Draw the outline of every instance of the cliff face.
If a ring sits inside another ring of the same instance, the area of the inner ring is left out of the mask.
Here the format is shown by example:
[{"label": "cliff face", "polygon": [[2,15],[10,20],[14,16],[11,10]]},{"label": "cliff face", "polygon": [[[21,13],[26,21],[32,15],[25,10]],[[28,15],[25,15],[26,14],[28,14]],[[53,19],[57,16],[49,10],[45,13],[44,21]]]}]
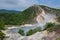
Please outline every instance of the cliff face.
[{"label": "cliff face", "polygon": [[[33,23],[39,23],[42,22],[45,19],[44,17],[45,16],[45,11],[39,5],[34,5],[23,11],[22,14],[26,14],[26,15],[29,15],[27,19],[30,19],[31,22],[30,23],[33,22]],[[30,18],[31,18],[31,19]],[[29,22],[29,21],[28,21]]]},{"label": "cliff face", "polygon": [[39,24],[40,23],[44,21],[45,19],[44,15],[45,17],[45,13],[43,9],[42,8],[42,12],[38,15],[37,14],[36,20]]},{"label": "cliff face", "polygon": [[[27,21],[23,23],[33,24],[38,23],[43,23],[41,22],[45,23],[43,22],[47,23],[45,22],[49,21],[53,19],[53,21],[56,16],[56,12],[54,12],[55,10],[51,8],[44,6],[36,5],[34,5],[30,7],[23,11],[23,12],[21,13],[25,15],[21,15],[25,17],[27,14],[27,17],[23,20],[27,19]],[[52,16],[51,17],[51,15],[52,15]],[[28,19],[29,19],[29,20],[28,21]]]},{"label": "cliff face", "polygon": [[31,7],[31,8],[35,9],[33,10],[35,14],[36,12],[36,18],[35,19],[37,23],[42,23],[40,22],[44,21],[45,17],[44,19],[45,13],[45,11],[38,5],[35,5]]}]

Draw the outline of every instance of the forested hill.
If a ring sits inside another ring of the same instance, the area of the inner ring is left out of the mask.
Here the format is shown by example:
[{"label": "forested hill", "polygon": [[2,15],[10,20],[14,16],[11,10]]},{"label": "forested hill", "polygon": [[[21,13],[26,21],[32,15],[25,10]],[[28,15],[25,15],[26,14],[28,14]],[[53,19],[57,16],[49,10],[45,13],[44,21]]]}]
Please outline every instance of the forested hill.
[{"label": "forested hill", "polygon": [[60,9],[51,8],[46,6],[38,5],[35,7],[36,6],[32,6],[28,8],[21,12],[17,11],[10,10],[9,12],[9,10],[1,9],[0,12],[0,21],[2,21],[7,25],[18,25],[27,24],[31,24],[36,23],[36,20],[35,19],[38,13],[38,12],[42,11],[38,8],[40,8],[44,9],[45,12],[49,12],[50,14],[50,12],[55,13],[58,15],[60,15]]},{"label": "forested hill", "polygon": [[21,11],[12,10],[0,9],[0,13],[20,13]]}]

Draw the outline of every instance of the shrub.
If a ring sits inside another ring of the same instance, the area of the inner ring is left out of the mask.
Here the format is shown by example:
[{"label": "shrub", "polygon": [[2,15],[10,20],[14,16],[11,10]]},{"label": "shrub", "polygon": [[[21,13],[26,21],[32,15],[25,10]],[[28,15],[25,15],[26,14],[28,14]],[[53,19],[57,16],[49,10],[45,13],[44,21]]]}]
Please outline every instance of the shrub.
[{"label": "shrub", "polygon": [[17,32],[23,36],[25,35],[24,32],[25,31],[21,29]]},{"label": "shrub", "polygon": [[5,34],[0,31],[0,40],[3,40],[5,38]]},{"label": "shrub", "polygon": [[38,32],[42,31],[40,27],[37,27],[37,28],[29,30],[26,35],[29,36],[37,32]]},{"label": "shrub", "polygon": [[4,30],[5,29],[5,25],[3,21],[0,21],[0,30]]},{"label": "shrub", "polygon": [[49,32],[56,31],[56,32],[60,30],[60,23],[58,26],[57,24],[53,27],[51,27],[47,29]]},{"label": "shrub", "polygon": [[55,23],[53,23],[49,22],[51,23],[46,23],[45,28],[45,30],[55,26]]},{"label": "shrub", "polygon": [[51,27],[46,30],[50,32],[54,31],[54,27]]}]

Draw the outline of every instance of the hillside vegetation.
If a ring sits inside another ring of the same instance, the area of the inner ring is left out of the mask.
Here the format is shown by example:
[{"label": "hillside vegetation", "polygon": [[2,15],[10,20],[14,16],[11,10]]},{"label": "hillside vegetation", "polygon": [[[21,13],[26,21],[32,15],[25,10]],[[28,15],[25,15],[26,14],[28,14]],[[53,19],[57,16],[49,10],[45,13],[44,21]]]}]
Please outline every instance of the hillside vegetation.
[{"label": "hillside vegetation", "polygon": [[[35,19],[38,13],[37,13],[39,11],[37,7],[35,8],[35,7],[30,7],[23,11],[22,12],[19,12],[19,11],[16,12],[16,11],[14,11],[12,12],[12,11],[8,11],[8,10],[4,11],[2,9],[0,10],[0,22],[1,20],[5,23],[5,25],[22,25],[22,24],[33,24],[33,23],[36,23],[36,20]],[[56,15],[60,15],[60,9],[49,8],[51,7],[43,6],[43,5],[39,5],[40,7],[44,9],[45,12],[52,12],[52,13],[56,13]],[[60,19],[60,18],[57,18]],[[59,17],[60,17],[60,16]]]}]

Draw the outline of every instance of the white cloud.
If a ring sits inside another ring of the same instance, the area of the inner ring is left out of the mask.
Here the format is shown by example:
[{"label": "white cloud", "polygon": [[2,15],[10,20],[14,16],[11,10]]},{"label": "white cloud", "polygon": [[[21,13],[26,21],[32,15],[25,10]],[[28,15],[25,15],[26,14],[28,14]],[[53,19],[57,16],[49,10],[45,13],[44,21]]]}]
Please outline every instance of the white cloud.
[{"label": "white cloud", "polygon": [[4,8],[9,9],[13,9],[22,10],[34,4],[38,4],[37,0],[0,0],[0,9]]},{"label": "white cloud", "polygon": [[[60,3],[59,5],[60,2],[58,3],[59,2],[55,3],[53,3],[57,0],[49,1],[51,0],[0,0],[0,9],[4,9],[17,10],[23,10],[34,4],[41,4],[46,5],[51,7],[60,8]],[[55,6],[54,4],[55,4],[57,5]]]}]

